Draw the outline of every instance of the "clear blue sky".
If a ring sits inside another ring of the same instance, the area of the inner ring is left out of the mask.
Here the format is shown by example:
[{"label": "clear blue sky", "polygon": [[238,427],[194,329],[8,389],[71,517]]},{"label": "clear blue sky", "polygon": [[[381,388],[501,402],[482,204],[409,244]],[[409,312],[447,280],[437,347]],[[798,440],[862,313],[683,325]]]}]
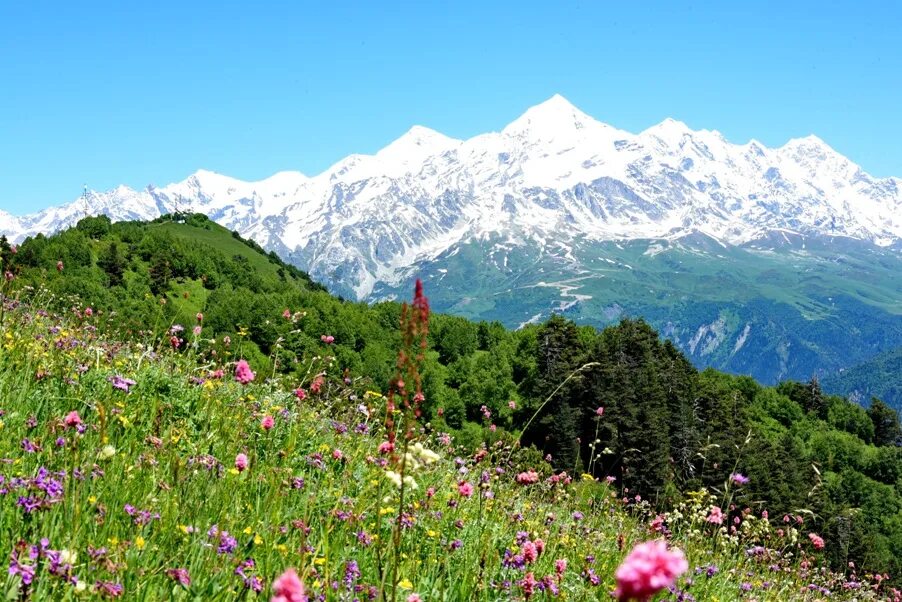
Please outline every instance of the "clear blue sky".
[{"label": "clear blue sky", "polygon": [[350,152],[372,153],[417,123],[459,138],[499,129],[532,105],[558,92],[595,118],[637,132],[671,115],[697,128],[718,129],[736,143],[754,137],[772,146],[813,132],[876,175],[902,175],[902,9],[897,2],[568,2],[283,2],[42,2],[37,0],[0,2],[0,208],[19,214],[77,198],[83,183],[101,191],[123,183],[137,188],[179,181],[200,167],[245,179],[258,179],[289,168],[314,175]]}]

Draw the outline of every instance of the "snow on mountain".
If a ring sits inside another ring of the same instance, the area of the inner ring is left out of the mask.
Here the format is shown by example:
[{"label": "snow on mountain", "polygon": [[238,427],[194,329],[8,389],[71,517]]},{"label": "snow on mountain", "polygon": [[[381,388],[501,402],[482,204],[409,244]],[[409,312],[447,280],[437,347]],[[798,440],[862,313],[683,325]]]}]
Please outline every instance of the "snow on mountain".
[{"label": "snow on mountain", "polygon": [[559,243],[577,235],[596,240],[678,237],[698,231],[727,244],[741,244],[777,230],[854,237],[886,247],[902,241],[902,179],[874,178],[814,136],[792,140],[780,148],[768,148],[754,140],[742,145],[732,144],[716,131],[696,130],[670,118],[636,135],[592,119],[559,95],[531,108],[500,131],[460,141],[418,125],[374,155],[350,155],[315,177],[287,171],[253,183],[202,170],[179,183],[137,191],[122,187],[19,218],[0,212],[0,230],[16,241],[39,232],[48,233],[71,225],[85,215],[103,213],[115,220],[148,219],[172,211],[198,211],[276,251],[325,282],[343,287],[364,299],[378,282],[394,282],[415,263],[435,257],[466,240],[500,234],[515,244]]}]

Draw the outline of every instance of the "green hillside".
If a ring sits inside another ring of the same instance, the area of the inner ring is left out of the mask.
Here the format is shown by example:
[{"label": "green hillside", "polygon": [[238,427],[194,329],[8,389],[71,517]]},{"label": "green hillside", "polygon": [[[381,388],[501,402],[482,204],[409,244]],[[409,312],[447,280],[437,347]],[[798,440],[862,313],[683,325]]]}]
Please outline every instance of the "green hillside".
[{"label": "green hillside", "polygon": [[401,296],[417,276],[434,288],[434,307],[473,319],[499,320],[510,329],[560,313],[579,323],[603,327],[627,317],[645,319],[680,348],[699,367],[711,367],[737,374],[747,374],[768,385],[787,379],[807,380],[813,376],[825,378],[902,344],[902,257],[895,252],[845,238],[819,239],[788,236],[741,247],[725,246],[700,234],[694,238],[678,240],[593,241],[582,239],[547,245],[514,244],[502,239],[472,240],[423,265],[397,288],[383,287],[376,289],[375,297]]}]

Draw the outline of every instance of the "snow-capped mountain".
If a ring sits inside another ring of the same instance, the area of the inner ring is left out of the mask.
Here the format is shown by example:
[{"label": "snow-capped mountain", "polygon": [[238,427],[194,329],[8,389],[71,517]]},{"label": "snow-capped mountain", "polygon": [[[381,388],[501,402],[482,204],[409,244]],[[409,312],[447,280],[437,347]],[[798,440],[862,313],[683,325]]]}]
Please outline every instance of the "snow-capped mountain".
[{"label": "snow-capped mountain", "polygon": [[350,155],[315,177],[286,171],[257,182],[246,182],[203,170],[178,183],[136,191],[123,186],[107,192],[94,192],[69,204],[16,218],[0,211],[0,231],[15,241],[40,232],[48,233],[70,226],[85,215],[103,213],[115,220],[146,219],[177,210],[203,212],[219,223],[281,254],[325,283],[363,299],[371,295],[378,284],[395,284],[416,264],[436,258],[471,240],[501,239],[514,246],[541,247],[574,239],[597,241],[662,238],[673,239],[700,233],[729,245],[743,244],[783,229],[805,235],[832,235],[861,239],[879,246],[897,246],[902,237],[902,179],[874,178],[814,136],[791,140],[780,148],[768,148],[759,143],[732,144],[716,131],[694,131],[671,118],[636,135],[594,120],[558,95],[532,108],[501,130],[462,141],[418,125],[374,155]]}]

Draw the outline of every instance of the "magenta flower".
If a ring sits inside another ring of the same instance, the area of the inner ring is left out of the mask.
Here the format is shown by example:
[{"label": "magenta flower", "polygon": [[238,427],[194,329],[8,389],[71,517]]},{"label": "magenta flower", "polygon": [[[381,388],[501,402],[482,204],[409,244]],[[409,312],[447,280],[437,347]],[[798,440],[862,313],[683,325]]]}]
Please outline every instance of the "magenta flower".
[{"label": "magenta flower", "polygon": [[304,586],[294,569],[289,568],[280,576],[274,581],[272,587],[274,596],[271,598],[271,602],[308,602],[308,598],[305,592]]},{"label": "magenta flower", "polygon": [[637,544],[615,571],[617,586],[615,593],[618,600],[646,600],[659,591],[672,585],[677,577],[688,569],[688,563],[683,552],[678,549],[668,550],[665,540],[657,540]]},{"label": "magenta flower", "polygon": [[473,494],[473,485],[465,481],[461,481],[458,485],[458,491],[461,496],[467,498],[471,497]]},{"label": "magenta flower", "polygon": [[235,459],[235,468],[240,472],[242,472],[248,468],[249,462],[248,457],[243,453],[238,453]]},{"label": "magenta flower", "polygon": [[274,418],[270,415],[265,415],[261,421],[261,427],[267,431],[274,427]]},{"label": "magenta flower", "polygon": [[304,400],[307,396],[306,390],[302,388],[297,388],[294,393],[299,400]]},{"label": "magenta flower", "polygon": [[251,369],[247,361],[242,359],[237,362],[235,370],[235,380],[242,384],[246,385],[255,379],[255,374]]},{"label": "magenta flower", "polygon": [[67,427],[74,428],[81,424],[83,422],[78,412],[73,410],[66,415],[64,419],[64,423]]},{"label": "magenta flower", "polygon": [[187,569],[183,568],[176,568],[172,569],[168,569],[166,573],[170,578],[177,582],[181,585],[187,588],[191,585],[191,581],[189,573]]}]

